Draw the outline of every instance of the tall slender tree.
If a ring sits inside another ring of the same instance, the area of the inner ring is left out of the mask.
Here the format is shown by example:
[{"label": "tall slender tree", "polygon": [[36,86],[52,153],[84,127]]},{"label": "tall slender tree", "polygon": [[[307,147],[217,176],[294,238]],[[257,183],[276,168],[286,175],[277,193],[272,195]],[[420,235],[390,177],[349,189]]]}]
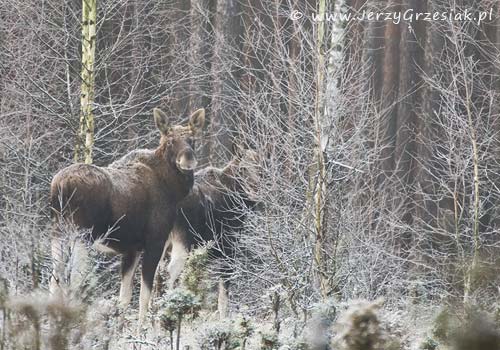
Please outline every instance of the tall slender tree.
[{"label": "tall slender tree", "polygon": [[95,58],[96,34],[97,0],[82,0],[82,55],[81,78],[80,115],[79,131],[77,143],[75,150],[75,161],[83,161],[88,164],[92,163],[93,159],[94,133],[94,119],[93,108],[95,88],[94,66]]}]

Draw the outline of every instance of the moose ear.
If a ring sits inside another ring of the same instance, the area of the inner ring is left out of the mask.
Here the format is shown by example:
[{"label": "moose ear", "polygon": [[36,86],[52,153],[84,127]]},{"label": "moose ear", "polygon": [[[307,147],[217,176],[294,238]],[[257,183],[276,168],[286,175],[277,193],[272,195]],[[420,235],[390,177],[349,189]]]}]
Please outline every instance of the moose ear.
[{"label": "moose ear", "polygon": [[153,112],[155,123],[157,127],[160,131],[162,134],[166,134],[169,128],[168,123],[167,116],[162,110],[158,108],[154,108]]},{"label": "moose ear", "polygon": [[191,129],[193,132],[198,131],[202,129],[205,123],[205,108],[201,108],[192,113],[189,120],[189,125]]}]

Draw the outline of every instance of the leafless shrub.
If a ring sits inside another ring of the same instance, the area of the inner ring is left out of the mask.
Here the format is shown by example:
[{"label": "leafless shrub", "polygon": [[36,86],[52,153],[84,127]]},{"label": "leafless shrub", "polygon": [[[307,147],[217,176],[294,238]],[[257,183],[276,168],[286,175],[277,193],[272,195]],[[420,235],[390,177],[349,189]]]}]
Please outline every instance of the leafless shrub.
[{"label": "leafless shrub", "polygon": [[378,315],[378,311],[380,307],[380,302],[374,302],[360,301],[350,305],[349,309],[340,317],[335,327],[337,333],[335,337],[334,342],[339,348],[349,350],[365,350],[388,349],[399,349],[398,345],[390,342],[390,335],[386,333]]},{"label": "leafless shrub", "polygon": [[[180,118],[185,111],[206,105],[209,122],[206,143],[197,146],[204,164],[225,165],[233,143],[241,143],[262,155],[261,180],[255,194],[259,199],[258,210],[245,213],[249,219],[238,241],[236,256],[228,257],[236,271],[231,278],[231,307],[263,323],[274,323],[283,336],[285,324],[293,329],[291,339],[284,339],[283,344],[299,342],[318,302],[333,298],[336,306],[357,298],[372,300],[384,296],[386,309],[407,311],[402,317],[414,320],[413,309],[429,316],[440,305],[476,304],[489,306],[498,300],[499,161],[499,56],[498,5],[494,0],[474,1],[475,11],[492,9],[497,16],[490,24],[461,21],[401,24],[383,22],[317,23],[307,16],[294,22],[288,17],[293,9],[309,15],[319,11],[319,2],[283,1],[111,1],[99,1],[96,73],[96,164],[106,164],[133,148],[152,148],[156,135],[147,121],[152,108],[159,105]],[[80,53],[80,3],[55,1],[11,0],[0,8],[0,275],[8,284],[10,297],[24,295],[35,289],[47,289],[51,274],[49,209],[46,202],[51,175],[72,161],[78,120]],[[112,348],[121,344],[117,339],[130,332],[127,312],[118,313],[108,295],[116,288],[115,262],[92,252],[81,290],[75,287],[69,294],[88,305],[89,324],[96,324],[102,333],[86,328],[92,346]],[[461,10],[469,2],[448,0],[368,1],[325,1],[326,11],[361,12],[365,9],[417,8],[427,11]],[[361,324],[374,342],[343,344],[347,346],[376,346],[384,334],[376,306],[368,303],[357,311],[368,318]],[[15,339],[33,344],[36,326],[44,338],[49,321],[43,318],[29,325],[30,335]],[[3,310],[0,338],[7,349],[13,340],[5,327],[8,309]],[[274,311],[266,293],[280,286],[278,312]],[[125,342],[153,347],[151,332],[140,339],[132,337]],[[67,263],[72,261],[72,240],[65,241]],[[24,320],[31,311],[28,306],[13,322]],[[482,325],[470,334],[489,334]],[[353,325],[354,310],[348,328],[363,333]]]},{"label": "leafless shrub", "polygon": [[[11,321],[13,323],[9,328],[12,333],[12,339],[23,342],[28,341],[28,346],[40,350],[45,342],[50,349],[69,349],[70,344],[78,344],[81,340],[81,336],[84,332],[85,308],[81,305],[74,303],[71,305],[67,304],[62,301],[52,299],[40,293],[36,293],[28,297],[22,297],[12,298],[7,305],[12,312]],[[50,323],[50,331],[48,337],[45,341],[41,330],[46,320]],[[31,340],[22,340],[26,337]],[[26,327],[27,323],[31,325]]]}]

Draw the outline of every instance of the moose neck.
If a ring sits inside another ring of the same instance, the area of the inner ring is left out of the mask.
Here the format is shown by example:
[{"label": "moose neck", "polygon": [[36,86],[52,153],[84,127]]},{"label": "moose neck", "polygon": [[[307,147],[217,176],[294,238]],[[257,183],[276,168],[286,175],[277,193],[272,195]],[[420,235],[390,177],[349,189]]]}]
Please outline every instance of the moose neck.
[{"label": "moose neck", "polygon": [[183,173],[179,171],[176,167],[171,168],[173,169],[169,169],[173,174],[172,179],[176,180],[171,180],[175,187],[175,191],[174,191],[176,202],[181,200],[188,195],[193,186],[194,182],[194,178],[193,171],[187,173]]},{"label": "moose neck", "polygon": [[167,188],[170,189],[171,193],[174,197],[176,201],[180,201],[188,194],[192,187],[194,182],[194,178],[193,171],[191,171],[184,173],[177,169],[176,165],[166,160],[164,153],[166,150],[161,147],[155,151],[156,159],[160,164],[158,176],[160,180],[163,184],[163,188]]}]

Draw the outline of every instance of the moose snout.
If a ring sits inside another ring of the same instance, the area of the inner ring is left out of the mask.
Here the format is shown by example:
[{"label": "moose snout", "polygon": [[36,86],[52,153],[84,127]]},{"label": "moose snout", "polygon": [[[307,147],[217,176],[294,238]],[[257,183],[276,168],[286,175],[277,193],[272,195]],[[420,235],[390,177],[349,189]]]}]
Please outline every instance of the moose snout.
[{"label": "moose snout", "polygon": [[197,164],[197,161],[193,151],[191,150],[187,150],[182,152],[178,155],[178,156],[176,161],[178,169],[183,172],[187,172],[192,171],[196,168]]}]

